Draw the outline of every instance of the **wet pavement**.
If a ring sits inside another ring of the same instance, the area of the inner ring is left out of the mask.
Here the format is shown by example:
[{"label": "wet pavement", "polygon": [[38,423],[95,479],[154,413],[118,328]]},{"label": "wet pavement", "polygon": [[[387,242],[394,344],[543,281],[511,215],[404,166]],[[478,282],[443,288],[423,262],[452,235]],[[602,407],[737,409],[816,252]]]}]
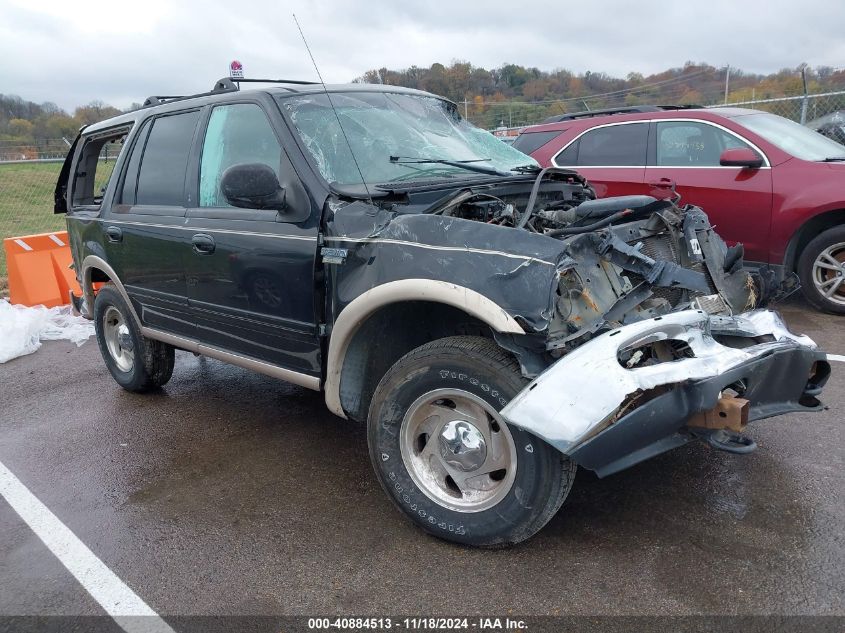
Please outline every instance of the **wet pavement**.
[{"label": "wet pavement", "polygon": [[[215,614],[279,615],[392,614],[845,614],[845,491],[844,365],[837,363],[823,398],[831,409],[817,414],[789,415],[753,424],[749,431],[760,447],[750,456],[734,456],[694,443],[602,480],[582,469],[560,513],[537,536],[516,548],[498,551],[473,550],[439,541],[415,529],[387,500],[370,469],[364,427],[336,418],[326,410],[321,395],[211,360],[179,352],[174,377],[161,392],[149,395],[126,394],[110,379],[93,338],[80,348],[66,343],[48,343],[37,353],[0,365],[0,460],[149,606],[162,615]],[[103,611],[1,497],[0,502],[0,615],[97,615]],[[843,319],[820,314],[796,302],[782,309],[792,329],[807,333],[831,353],[845,353]]]}]

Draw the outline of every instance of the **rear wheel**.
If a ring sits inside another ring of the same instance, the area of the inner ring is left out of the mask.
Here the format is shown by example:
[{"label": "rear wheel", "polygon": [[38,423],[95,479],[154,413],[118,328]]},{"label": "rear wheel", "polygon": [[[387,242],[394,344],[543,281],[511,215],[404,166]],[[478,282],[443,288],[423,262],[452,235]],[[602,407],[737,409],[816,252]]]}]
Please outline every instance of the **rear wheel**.
[{"label": "rear wheel", "polygon": [[94,303],[94,323],[98,344],[105,363],[116,382],[130,392],[144,392],[165,385],[172,375],[175,361],[175,349],[170,345],[143,337],[123,297],[113,285],[107,284],[97,292]]},{"label": "rear wheel", "polygon": [[417,348],[398,361],[383,378],[374,394],[368,421],[368,436],[371,459],[381,484],[396,506],[427,532],[446,539],[476,546],[498,546],[518,543],[540,530],[556,513],[573,484],[576,466],[570,459],[526,431],[508,425],[497,412],[526,385],[517,362],[492,341],[479,337],[464,336],[441,339]]},{"label": "rear wheel", "polygon": [[836,314],[845,314],[845,226],[838,226],[821,233],[805,247],[799,259],[798,272],[806,298],[819,309]]}]

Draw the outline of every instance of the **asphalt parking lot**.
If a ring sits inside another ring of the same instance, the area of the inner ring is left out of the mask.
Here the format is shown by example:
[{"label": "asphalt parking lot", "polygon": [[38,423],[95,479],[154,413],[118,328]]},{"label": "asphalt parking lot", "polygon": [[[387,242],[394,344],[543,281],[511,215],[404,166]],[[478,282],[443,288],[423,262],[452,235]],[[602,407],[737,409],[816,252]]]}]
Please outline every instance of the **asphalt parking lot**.
[{"label": "asphalt parking lot", "polygon": [[[93,338],[80,348],[64,342],[48,343],[37,353],[0,365],[0,461],[129,587],[160,615],[515,614],[550,615],[761,614],[845,615],[845,479],[842,412],[845,408],[845,366],[837,363],[823,398],[831,409],[817,414],[790,415],[754,424],[750,433],[760,448],[745,458],[691,444],[603,480],[583,470],[561,512],[534,539],[510,550],[482,551],[455,546],[424,535],[393,508],[375,480],[368,459],[364,428],[332,416],[325,408],[321,395],[211,360],[179,352],[174,378],[161,392],[143,396],[123,392],[108,375]],[[104,612],[6,501],[0,497],[0,615],[96,615]],[[791,328],[808,334],[831,353],[845,353],[842,319],[823,315],[795,302],[782,309]]]}]

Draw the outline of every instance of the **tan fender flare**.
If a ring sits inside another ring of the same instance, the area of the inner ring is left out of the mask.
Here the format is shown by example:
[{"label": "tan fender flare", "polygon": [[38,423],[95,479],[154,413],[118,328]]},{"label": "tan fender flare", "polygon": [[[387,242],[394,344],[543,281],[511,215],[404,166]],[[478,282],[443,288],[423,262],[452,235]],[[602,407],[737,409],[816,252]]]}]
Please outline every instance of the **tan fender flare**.
[{"label": "tan fender flare", "polygon": [[338,416],[347,418],[340,401],[340,382],[342,370],[348,348],[355,334],[368,317],[386,305],[408,301],[425,301],[446,304],[459,309],[489,325],[494,331],[503,333],[526,334],[517,321],[496,303],[476,291],[451,283],[427,279],[407,279],[390,282],[374,287],[356,298],[339,314],[332,328],[327,357],[327,372],[324,388],[327,407]]},{"label": "tan fender flare", "polygon": [[99,269],[109,277],[111,282],[120,293],[129,308],[136,323],[141,327],[141,322],[127,293],[122,283],[113,269],[100,257],[93,255],[89,255],[83,260],[82,269],[82,290],[91,315],[93,315],[94,295],[92,275],[92,269]]}]

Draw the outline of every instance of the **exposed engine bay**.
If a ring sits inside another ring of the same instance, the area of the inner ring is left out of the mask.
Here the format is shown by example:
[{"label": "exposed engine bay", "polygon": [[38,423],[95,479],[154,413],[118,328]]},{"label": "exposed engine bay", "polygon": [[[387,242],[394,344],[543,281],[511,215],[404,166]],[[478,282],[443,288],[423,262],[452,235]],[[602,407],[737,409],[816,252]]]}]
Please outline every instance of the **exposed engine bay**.
[{"label": "exposed engine bay", "polygon": [[[505,190],[493,193],[465,190],[432,209],[431,213],[505,227],[511,227],[559,239],[565,243],[567,257],[558,265],[559,279],[555,309],[556,317],[550,324],[546,349],[557,354],[580,345],[585,338],[603,329],[690,308],[717,315],[732,315],[764,305],[773,293],[770,279],[743,269],[743,245],[729,247],[713,230],[704,211],[692,205],[679,206],[678,198],[661,200],[648,196],[628,196],[598,200],[582,176],[568,170],[550,168],[539,173],[530,192]],[[555,179],[542,183],[547,174]]]}]

